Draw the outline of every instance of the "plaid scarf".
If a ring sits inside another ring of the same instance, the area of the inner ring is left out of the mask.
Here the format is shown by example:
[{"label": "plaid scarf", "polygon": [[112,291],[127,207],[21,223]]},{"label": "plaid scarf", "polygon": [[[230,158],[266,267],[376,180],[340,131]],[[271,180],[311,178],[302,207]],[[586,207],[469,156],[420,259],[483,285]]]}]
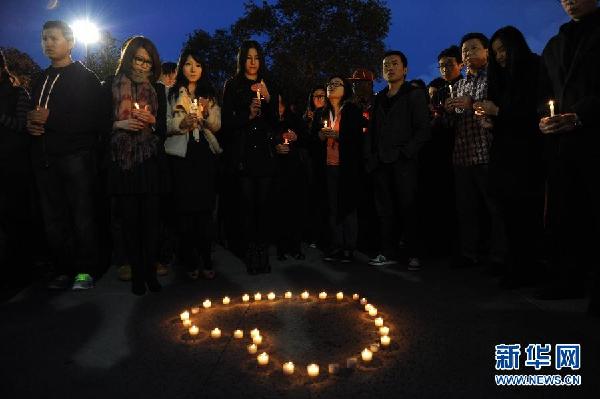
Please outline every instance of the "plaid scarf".
[{"label": "plaid scarf", "polygon": [[[156,92],[146,77],[134,76],[133,81],[123,73],[115,78],[112,85],[112,90],[114,109],[114,120],[119,121],[129,119],[135,102],[141,108],[146,107],[155,117],[157,112],[158,104]],[[154,135],[151,126],[146,126],[143,130],[134,132],[121,129],[114,129],[111,139],[111,151],[112,159],[124,170],[131,170],[135,164],[139,164],[157,153],[158,136]]]}]

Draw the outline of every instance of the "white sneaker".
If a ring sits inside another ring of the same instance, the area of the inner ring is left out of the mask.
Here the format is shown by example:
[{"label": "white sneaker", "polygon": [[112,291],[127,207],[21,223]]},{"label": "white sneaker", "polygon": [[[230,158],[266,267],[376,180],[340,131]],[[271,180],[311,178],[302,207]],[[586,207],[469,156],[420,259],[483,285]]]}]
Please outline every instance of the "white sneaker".
[{"label": "white sneaker", "polygon": [[408,259],[408,270],[411,271],[416,271],[421,270],[421,266],[419,258],[413,257]]},{"label": "white sneaker", "polygon": [[380,254],[373,258],[371,259],[368,264],[374,266],[384,266],[398,263],[394,260],[388,259],[382,254]]}]

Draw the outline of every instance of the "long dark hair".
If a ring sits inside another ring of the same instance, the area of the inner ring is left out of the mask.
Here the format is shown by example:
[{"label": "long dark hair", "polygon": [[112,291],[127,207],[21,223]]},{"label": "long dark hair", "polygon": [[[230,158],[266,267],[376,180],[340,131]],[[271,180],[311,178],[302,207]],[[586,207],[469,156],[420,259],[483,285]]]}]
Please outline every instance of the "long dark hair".
[{"label": "long dark hair", "polygon": [[313,100],[313,98],[315,91],[319,90],[323,90],[325,93],[325,97],[326,95],[326,87],[323,85],[318,85],[314,87],[313,87],[309,94],[308,99],[307,109],[310,109],[311,111],[315,111],[315,106]]},{"label": "long dark hair", "polygon": [[268,74],[267,69],[265,62],[264,52],[262,48],[258,42],[253,40],[245,40],[241,45],[238,51],[237,58],[237,63],[236,76],[243,76],[245,72],[245,65],[248,54],[250,49],[253,48],[257,51],[259,59],[260,65],[259,63],[258,75],[257,80],[265,79],[267,74]]},{"label": "long dark hair", "polygon": [[492,100],[497,99],[501,92],[513,98],[516,91],[527,90],[525,84],[536,76],[531,73],[535,73],[534,68],[536,56],[531,50],[526,41],[523,34],[516,28],[512,26],[506,26],[495,32],[489,42],[493,44],[496,40],[500,40],[506,52],[506,67],[504,68],[497,62],[493,48],[490,44],[490,57],[488,57],[488,74],[489,96]]},{"label": "long dark hair", "polygon": [[148,38],[141,36],[134,36],[126,41],[124,48],[122,49],[121,56],[115,74],[116,75],[123,73],[129,76],[132,69],[133,58],[139,48],[144,48],[150,56],[152,61],[152,68],[151,70],[152,76],[149,80],[153,83],[159,79],[161,72],[161,64],[159,55],[155,45]]},{"label": "long dark hair", "polygon": [[177,72],[175,84],[169,89],[169,100],[170,100],[177,96],[181,87],[188,88],[189,82],[184,73],[183,68],[189,56],[201,65],[202,71],[200,78],[196,84],[195,96],[199,97],[212,98],[216,97],[216,92],[208,80],[208,72],[205,61],[203,61],[201,52],[197,48],[191,47],[185,47],[180,55],[177,65]]}]

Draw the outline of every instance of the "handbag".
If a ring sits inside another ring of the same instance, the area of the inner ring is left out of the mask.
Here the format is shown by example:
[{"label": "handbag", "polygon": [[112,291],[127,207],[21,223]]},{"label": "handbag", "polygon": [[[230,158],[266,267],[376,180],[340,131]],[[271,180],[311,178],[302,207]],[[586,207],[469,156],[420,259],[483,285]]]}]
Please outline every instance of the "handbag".
[{"label": "handbag", "polygon": [[188,138],[188,134],[180,134],[178,135],[172,135],[166,138],[164,145],[165,151],[167,154],[184,158],[186,157],[187,149]]}]

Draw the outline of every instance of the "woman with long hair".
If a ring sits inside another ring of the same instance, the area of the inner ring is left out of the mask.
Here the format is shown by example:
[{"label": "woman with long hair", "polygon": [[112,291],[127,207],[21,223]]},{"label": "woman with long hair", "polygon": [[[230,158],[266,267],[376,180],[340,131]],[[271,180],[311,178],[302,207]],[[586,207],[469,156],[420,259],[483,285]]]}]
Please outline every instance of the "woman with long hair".
[{"label": "woman with long hair", "polygon": [[161,287],[157,279],[155,265],[158,255],[159,211],[159,194],[164,191],[164,183],[161,165],[164,161],[164,154],[161,148],[160,139],[153,129],[157,122],[158,106],[157,94],[153,86],[160,74],[160,59],[155,46],[148,38],[137,36],[130,39],[124,48],[113,80],[110,85],[113,121],[109,147],[108,190],[113,197],[118,218],[122,221],[127,257],[131,265],[132,273],[132,292],[137,295],[143,295],[147,288],[154,293],[160,291]]},{"label": "woman with long hair", "polygon": [[334,75],[328,80],[327,87],[328,105],[316,113],[311,130],[315,133],[324,148],[320,161],[321,165],[325,165],[325,171],[328,203],[329,207],[329,221],[331,232],[331,251],[323,258],[327,261],[339,261],[347,263],[352,261],[358,233],[357,210],[360,186],[359,181],[360,166],[362,158],[362,130],[363,122],[361,110],[351,101],[352,95],[352,88],[349,82],[340,75]]},{"label": "woman with long hair", "polygon": [[178,62],[176,83],[170,88],[168,99],[170,108],[167,117],[168,133],[170,137],[167,141],[167,152],[169,141],[178,136],[183,139],[184,152],[169,157],[171,166],[173,198],[172,209],[176,215],[180,247],[181,260],[186,267],[188,276],[194,281],[199,277],[198,256],[202,262],[204,278],[211,279],[215,276],[211,259],[212,219],[216,198],[216,159],[222,150],[214,134],[221,129],[221,112],[216,100],[216,93],[207,78],[207,68],[198,49],[187,47],[181,54]]},{"label": "woman with long hair", "polygon": [[503,284],[508,287],[518,286],[533,281],[535,271],[532,265],[536,258],[536,250],[541,241],[542,231],[544,199],[544,177],[542,155],[542,137],[538,127],[537,100],[537,75],[539,68],[539,57],[531,51],[522,33],[511,25],[496,31],[490,40],[491,44],[488,71],[488,100],[474,104],[475,111],[492,119],[493,127],[493,140],[490,152],[489,170],[491,187],[503,213],[509,249],[509,258]]},{"label": "woman with long hair", "polygon": [[270,266],[268,256],[268,237],[267,230],[270,214],[267,202],[274,169],[275,155],[273,138],[278,119],[277,115],[278,97],[268,77],[262,47],[255,41],[246,41],[241,44],[238,54],[236,75],[225,83],[223,98],[223,125],[227,135],[226,160],[229,172],[233,174],[238,184],[242,227],[241,249],[249,273],[270,272]]}]

